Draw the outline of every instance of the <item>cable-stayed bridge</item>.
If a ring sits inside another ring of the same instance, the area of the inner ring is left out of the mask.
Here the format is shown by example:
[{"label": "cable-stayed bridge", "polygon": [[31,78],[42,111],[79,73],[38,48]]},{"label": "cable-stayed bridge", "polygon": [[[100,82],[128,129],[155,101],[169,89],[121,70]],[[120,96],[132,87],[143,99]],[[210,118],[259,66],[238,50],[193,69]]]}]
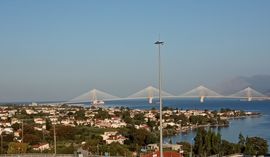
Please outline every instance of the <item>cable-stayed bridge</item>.
[{"label": "cable-stayed bridge", "polygon": [[[222,95],[216,92],[215,91],[203,86],[199,86],[189,91],[179,95],[174,95],[169,93],[165,91],[161,91],[161,94],[163,98],[196,98],[200,99],[200,102],[204,102],[206,97],[207,98],[223,99],[225,98],[238,99],[246,99],[249,101],[251,101],[255,99],[266,100],[270,100],[270,97],[263,94],[249,87],[246,88],[240,91],[230,95]],[[124,98],[121,98],[110,94],[100,90],[94,89],[89,91],[66,102],[64,103],[77,103],[88,102],[107,101],[122,100],[143,99],[148,99],[149,103],[152,103],[153,98],[158,98],[159,94],[159,90],[153,86],[149,86],[131,95]]]},{"label": "cable-stayed bridge", "polygon": [[98,100],[117,100],[122,99],[118,97],[107,93],[103,91],[95,89],[94,89],[92,90],[91,90],[76,97],[68,101],[68,103],[74,103],[87,102],[91,101],[92,102]]}]

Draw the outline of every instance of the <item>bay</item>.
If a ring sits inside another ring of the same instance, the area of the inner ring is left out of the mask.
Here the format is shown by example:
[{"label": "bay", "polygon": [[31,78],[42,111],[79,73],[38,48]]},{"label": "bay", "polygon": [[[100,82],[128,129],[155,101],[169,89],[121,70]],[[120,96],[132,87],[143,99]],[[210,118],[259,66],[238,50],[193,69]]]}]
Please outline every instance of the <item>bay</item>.
[{"label": "bay", "polygon": [[[163,101],[163,105],[168,107],[182,109],[216,110],[220,110],[222,108],[227,108],[231,109],[249,111],[255,112],[259,112],[263,115],[256,117],[249,117],[242,119],[238,119],[230,120],[230,124],[229,127],[215,128],[210,128],[219,132],[222,136],[222,138],[227,140],[231,142],[238,142],[238,137],[241,132],[245,136],[256,136],[261,137],[267,140],[270,146],[270,100],[257,100],[251,101],[232,99],[206,99],[204,103],[200,103],[198,99],[166,99]],[[142,100],[127,100],[106,102],[106,107],[118,107],[122,106],[131,108],[132,109],[150,109],[154,108],[159,109],[158,100],[155,99],[153,104],[149,104],[147,100],[140,99]],[[164,143],[168,143],[171,138],[173,143],[183,141],[192,142],[196,134],[196,129],[186,133],[182,133],[169,137],[164,138]]]}]

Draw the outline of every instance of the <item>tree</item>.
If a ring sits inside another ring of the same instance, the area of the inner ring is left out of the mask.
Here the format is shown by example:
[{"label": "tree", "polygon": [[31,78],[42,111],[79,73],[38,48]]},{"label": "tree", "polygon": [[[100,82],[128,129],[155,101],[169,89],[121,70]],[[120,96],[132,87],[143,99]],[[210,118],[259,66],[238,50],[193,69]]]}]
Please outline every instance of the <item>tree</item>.
[{"label": "tree", "polygon": [[110,154],[110,155],[115,156],[131,156],[131,154],[129,150],[125,147],[123,147],[125,146],[118,143],[111,143],[109,146],[108,152],[109,150]]},{"label": "tree", "polygon": [[26,115],[27,115],[27,113],[25,109],[21,109],[21,114]]},{"label": "tree", "polygon": [[189,121],[189,119],[187,118],[188,117],[183,114],[178,115],[174,114],[173,114],[171,118],[173,119],[175,123],[179,123],[181,120],[181,125],[183,125],[184,126],[185,124],[186,126]]},{"label": "tree", "polygon": [[146,137],[146,142],[145,140],[146,144],[150,144],[155,143],[159,140],[159,137],[157,136],[158,135],[152,132],[150,132]]},{"label": "tree", "polygon": [[133,120],[132,119],[130,116],[130,112],[128,111],[122,111],[122,118],[127,124],[131,124]]},{"label": "tree", "polygon": [[242,134],[241,132],[239,135],[239,142],[238,143],[240,147],[242,154],[245,150],[245,142],[246,142],[245,138]]},{"label": "tree", "polygon": [[207,132],[204,128],[199,128],[196,136],[194,140],[195,140],[194,149],[194,153],[200,156],[207,156],[214,155],[219,153],[221,148],[221,136],[218,132],[217,134],[209,129]]},{"label": "tree", "polygon": [[221,146],[221,134],[219,132],[216,134],[212,134],[211,139],[211,148],[212,146],[211,154],[219,154]]},{"label": "tree", "polygon": [[76,111],[75,116],[76,119],[81,120],[85,119],[85,111],[82,109],[78,110],[80,111]]},{"label": "tree", "polygon": [[62,154],[73,154],[75,149],[74,148],[73,143],[72,143],[68,145],[57,145],[57,153]]},{"label": "tree", "polygon": [[4,142],[12,142],[14,138],[14,135],[12,134],[8,134],[2,133],[2,137]]},{"label": "tree", "polygon": [[20,124],[16,123],[12,124],[11,126],[14,130],[15,131],[16,131],[21,127]]},{"label": "tree", "polygon": [[24,131],[23,129],[24,134],[33,134],[35,131],[34,127],[28,124],[26,124],[24,123],[23,127]]},{"label": "tree", "polygon": [[52,126],[52,125],[49,119],[47,117],[46,119],[46,124],[45,122],[46,128],[46,130],[50,130]]},{"label": "tree", "polygon": [[9,144],[7,153],[10,154],[17,154],[26,153],[26,152],[28,145],[29,144],[24,143],[10,142]]},{"label": "tree", "polygon": [[248,137],[247,136],[245,145],[245,149],[244,153],[250,155],[265,155],[268,151],[268,145],[266,140],[259,137]]},{"label": "tree", "polygon": [[[57,125],[56,128],[56,134],[57,138],[59,138],[61,140],[74,140],[74,138],[76,131],[74,127],[69,126]],[[54,133],[52,128],[50,131],[51,136],[53,137]]]},{"label": "tree", "polygon": [[39,144],[41,142],[41,138],[38,136],[31,134],[25,134],[24,137],[24,139],[23,139],[25,143],[29,143],[31,145]]},{"label": "tree", "polygon": [[104,110],[101,108],[99,108],[98,111],[98,113],[94,115],[96,116],[93,118],[98,119],[102,119],[103,120],[107,118],[111,118],[111,117],[108,112],[109,111]]},{"label": "tree", "polygon": [[197,132],[197,134],[195,138],[194,137],[194,142],[195,140],[193,151],[194,149],[194,153],[200,156],[204,156],[205,154],[205,150],[204,141],[203,137],[206,136],[206,132],[205,129],[199,128]]},{"label": "tree", "polygon": [[221,136],[218,132],[217,134],[211,131],[212,130],[204,131],[206,130],[202,128],[198,128],[197,134],[195,138],[194,148],[193,150],[196,155],[201,156],[206,156],[218,154],[224,155],[228,155],[236,153],[243,153],[249,155],[265,155],[268,151],[268,145],[266,140],[258,137],[247,137],[246,140],[240,132],[239,137],[239,142],[237,143],[231,143],[225,140],[221,140]]},{"label": "tree", "polygon": [[180,143],[176,143],[182,145],[182,148],[184,152],[184,156],[187,157],[189,157],[191,149],[191,144],[187,142],[178,142]]},{"label": "tree", "polygon": [[145,122],[144,118],[144,114],[143,113],[139,113],[135,115],[133,119],[134,120],[136,125],[139,125],[144,123]]},{"label": "tree", "polygon": [[154,129],[155,128],[157,128],[157,125],[155,121],[150,121],[152,120],[148,119],[147,124],[150,128],[152,132]]},{"label": "tree", "polygon": [[240,149],[238,144],[231,143],[225,140],[222,140],[221,149],[221,154],[224,155],[228,155],[236,153],[240,153]]},{"label": "tree", "polygon": [[205,153],[204,151],[205,156],[208,155],[213,155],[211,153],[212,147],[212,143],[211,145],[212,141],[212,136],[216,135],[209,129],[206,134],[206,136],[204,136],[204,147]]},{"label": "tree", "polygon": [[93,154],[96,154],[99,150],[98,149],[100,148],[98,148],[101,143],[102,139],[101,140],[99,139],[93,139],[86,141],[86,142],[83,146],[82,148],[85,150],[87,150]]},{"label": "tree", "polygon": [[208,123],[208,118],[205,116],[200,115],[194,116],[195,115],[191,116],[190,117],[190,122],[193,124],[197,124],[201,125],[202,124],[203,125]]}]

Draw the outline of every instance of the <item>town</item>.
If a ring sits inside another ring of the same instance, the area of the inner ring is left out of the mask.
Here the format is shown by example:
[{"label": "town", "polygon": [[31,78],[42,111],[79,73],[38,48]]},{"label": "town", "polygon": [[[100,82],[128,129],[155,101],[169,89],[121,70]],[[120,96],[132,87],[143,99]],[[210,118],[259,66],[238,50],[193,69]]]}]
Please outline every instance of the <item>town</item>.
[{"label": "town", "polygon": [[[133,156],[139,154],[158,150],[159,132],[159,111],[154,108],[150,110],[132,109],[121,107],[110,108],[93,106],[87,107],[64,105],[40,105],[34,103],[27,105],[1,105],[0,112],[1,154],[7,154],[30,153],[51,153],[72,154],[79,151],[84,153],[93,154],[98,154],[103,155],[107,153],[111,155]],[[228,126],[230,118],[242,118],[248,116],[258,115],[260,113],[246,112],[238,110],[222,109],[218,111],[202,110],[183,110],[164,107],[163,112],[164,121],[163,122],[163,130],[164,136],[170,136],[191,130],[199,127],[214,126]],[[164,148],[183,153],[182,145],[169,143],[164,145]]]}]

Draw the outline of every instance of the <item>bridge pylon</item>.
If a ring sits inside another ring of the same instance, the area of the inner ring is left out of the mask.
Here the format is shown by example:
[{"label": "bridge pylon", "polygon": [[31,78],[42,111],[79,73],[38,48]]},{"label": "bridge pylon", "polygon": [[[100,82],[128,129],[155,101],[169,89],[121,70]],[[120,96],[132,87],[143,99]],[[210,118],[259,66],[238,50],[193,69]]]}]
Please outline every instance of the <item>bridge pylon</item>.
[{"label": "bridge pylon", "polygon": [[244,89],[229,96],[230,97],[234,97],[247,98],[248,101],[252,101],[254,97],[255,98],[259,98],[262,97],[260,98],[266,97],[265,95],[255,90],[250,87],[248,87]]},{"label": "bridge pylon", "polygon": [[201,85],[202,86],[198,86],[198,87],[191,90],[179,96],[184,97],[196,98],[196,97],[200,98],[200,102],[202,103],[204,102],[206,97],[219,97],[223,96],[214,91]]},{"label": "bridge pylon", "polygon": [[99,101],[111,100],[120,99],[119,97],[115,96],[105,92],[104,92],[100,90],[94,89],[92,90],[91,90],[76,97],[68,101],[67,103],[76,103],[89,102],[89,101],[93,103]]},{"label": "bridge pylon", "polygon": [[[142,98],[147,98],[149,103],[151,103],[149,104],[153,103],[153,99],[158,97],[159,93],[159,90],[156,88],[152,86],[149,86],[145,88],[127,97],[127,98],[134,99],[140,98],[144,99]],[[161,91],[162,96],[171,96],[173,95],[169,93],[164,91]]]}]

